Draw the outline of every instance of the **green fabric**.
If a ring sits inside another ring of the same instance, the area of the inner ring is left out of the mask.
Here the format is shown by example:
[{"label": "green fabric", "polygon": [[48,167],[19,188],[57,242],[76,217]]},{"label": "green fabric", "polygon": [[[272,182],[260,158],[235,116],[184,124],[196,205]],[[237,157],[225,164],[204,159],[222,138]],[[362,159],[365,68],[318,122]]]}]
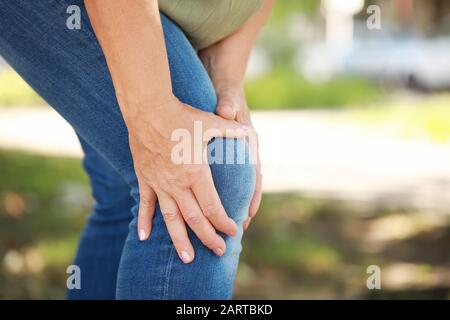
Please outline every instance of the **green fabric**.
[{"label": "green fabric", "polygon": [[215,42],[227,36],[241,26],[253,13],[259,9],[264,0],[159,0],[159,9],[177,23],[184,31],[190,39],[193,46],[199,49],[206,47]]}]

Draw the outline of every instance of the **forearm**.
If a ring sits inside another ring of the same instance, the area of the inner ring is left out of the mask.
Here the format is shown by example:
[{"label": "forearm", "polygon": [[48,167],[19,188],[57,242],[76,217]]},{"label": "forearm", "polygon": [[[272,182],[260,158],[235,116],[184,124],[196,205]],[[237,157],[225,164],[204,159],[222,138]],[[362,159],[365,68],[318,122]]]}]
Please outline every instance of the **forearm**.
[{"label": "forearm", "polygon": [[145,105],[146,109],[165,103],[172,95],[170,76],[167,56],[157,0],[134,1],[120,0],[85,0],[86,8],[94,30],[102,48],[111,74],[119,104],[126,121],[127,115],[133,114],[136,108]]},{"label": "forearm", "polygon": [[245,74],[249,57],[260,30],[266,21],[275,0],[265,0],[261,8],[243,25],[236,31],[221,41],[201,51],[199,55],[213,80],[219,81],[225,81],[242,82]]},{"label": "forearm", "polygon": [[[190,241],[186,225],[196,234],[197,238],[218,256],[222,256],[226,250],[225,241],[218,232],[222,232],[231,237],[237,234],[238,226],[227,214],[220,201],[208,163],[202,160],[198,163],[190,158],[179,161],[174,159],[173,155],[180,143],[173,139],[174,132],[188,131],[189,136],[196,135],[195,122],[200,121],[205,132],[211,137],[243,138],[249,133],[249,128],[231,120],[226,120],[209,112],[205,112],[180,102],[172,93],[169,65],[157,0],[85,0],[87,10],[95,32],[102,48],[111,74],[120,108],[129,132],[128,140],[139,189],[139,210],[137,216],[138,234],[141,241],[148,240],[157,202],[164,217],[168,232],[180,258],[185,263],[192,262],[196,254]],[[202,139],[201,144],[195,146],[201,153],[208,148],[208,139]]]}]

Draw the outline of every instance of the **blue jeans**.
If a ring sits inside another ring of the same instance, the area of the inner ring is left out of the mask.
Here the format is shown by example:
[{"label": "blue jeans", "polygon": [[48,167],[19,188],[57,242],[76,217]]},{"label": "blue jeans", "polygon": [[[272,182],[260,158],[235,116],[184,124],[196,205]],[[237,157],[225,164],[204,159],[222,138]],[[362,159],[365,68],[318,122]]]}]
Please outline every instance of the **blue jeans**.
[{"label": "blue jeans", "polygon": [[[234,237],[223,236],[228,248],[224,256],[218,257],[203,245],[190,229],[189,234],[196,253],[194,262],[186,265],[180,261],[165,226],[159,206],[156,210],[151,237],[148,241],[139,242],[136,228],[139,199],[138,186],[128,142],[128,132],[119,108],[111,79],[104,56],[90,24],[82,0],[45,0],[37,1],[15,0],[0,2],[0,53],[15,70],[54,108],[71,124],[79,137],[85,154],[84,166],[90,178],[94,198],[96,202],[81,239],[75,262],[81,269],[81,289],[69,290],[68,297],[74,299],[230,299],[241,247],[242,224],[246,217],[255,182],[255,168],[248,161],[244,164],[210,164],[213,178],[225,210],[240,226],[238,235]],[[217,100],[212,84],[195,51],[180,28],[166,16],[161,15],[174,93],[179,100],[207,112],[214,112]],[[66,27],[67,7],[75,4],[81,8],[81,29],[70,30]],[[243,140],[234,140],[226,144],[225,159],[226,153],[242,147]],[[222,143],[223,139],[215,139],[209,144]]]}]

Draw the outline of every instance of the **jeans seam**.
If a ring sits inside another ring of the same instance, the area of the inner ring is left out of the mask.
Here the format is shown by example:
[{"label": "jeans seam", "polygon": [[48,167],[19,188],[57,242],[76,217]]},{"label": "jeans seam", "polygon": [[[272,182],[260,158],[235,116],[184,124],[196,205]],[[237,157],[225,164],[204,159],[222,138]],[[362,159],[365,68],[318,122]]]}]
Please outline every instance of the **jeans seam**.
[{"label": "jeans seam", "polygon": [[174,256],[174,247],[172,244],[170,251],[168,261],[166,267],[164,279],[165,280],[165,284],[163,287],[163,299],[166,300],[167,300],[169,295],[170,279],[173,262]]}]

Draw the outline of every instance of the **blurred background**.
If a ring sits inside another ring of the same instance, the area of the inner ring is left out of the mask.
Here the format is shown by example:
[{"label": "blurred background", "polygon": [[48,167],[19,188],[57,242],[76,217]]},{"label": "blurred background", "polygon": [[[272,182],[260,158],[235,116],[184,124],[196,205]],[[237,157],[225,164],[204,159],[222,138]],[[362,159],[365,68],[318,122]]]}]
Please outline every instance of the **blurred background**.
[{"label": "blurred background", "polygon": [[[402,0],[380,1],[348,0],[279,0],[252,54],[246,86],[255,126],[260,135],[264,178],[264,197],[260,211],[244,238],[244,248],[236,283],[235,298],[314,299],[339,298],[362,299],[401,298],[450,299],[450,2],[443,0]],[[72,129],[23,82],[4,62],[0,62],[0,299],[65,298],[66,267],[71,264],[79,236],[92,204],[88,180],[81,167],[81,151]],[[376,264],[381,270],[381,290],[368,290],[366,268]]]}]

